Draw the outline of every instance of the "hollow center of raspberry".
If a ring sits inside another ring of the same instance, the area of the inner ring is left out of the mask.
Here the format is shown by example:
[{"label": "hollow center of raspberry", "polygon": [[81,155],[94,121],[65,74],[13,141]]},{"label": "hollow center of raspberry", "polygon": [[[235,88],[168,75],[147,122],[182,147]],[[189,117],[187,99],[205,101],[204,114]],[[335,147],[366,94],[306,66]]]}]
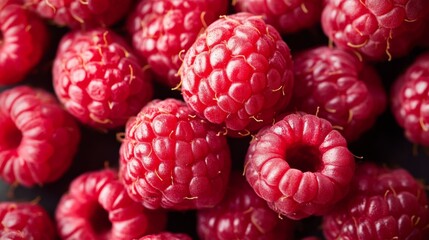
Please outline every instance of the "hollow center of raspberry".
[{"label": "hollow center of raspberry", "polygon": [[22,134],[21,132],[15,125],[12,121],[0,121],[1,126],[0,133],[0,148],[8,149],[12,149],[16,148],[20,145],[22,138]]},{"label": "hollow center of raspberry", "polygon": [[103,208],[99,205],[97,204],[91,215],[90,220],[91,225],[94,231],[97,235],[104,235],[108,233],[111,229],[112,227],[112,223],[110,222],[108,212]]},{"label": "hollow center of raspberry", "polygon": [[303,172],[316,172],[320,169],[322,164],[320,151],[316,147],[307,145],[297,145],[289,148],[286,152],[286,159],[288,163],[291,168],[297,169]]}]

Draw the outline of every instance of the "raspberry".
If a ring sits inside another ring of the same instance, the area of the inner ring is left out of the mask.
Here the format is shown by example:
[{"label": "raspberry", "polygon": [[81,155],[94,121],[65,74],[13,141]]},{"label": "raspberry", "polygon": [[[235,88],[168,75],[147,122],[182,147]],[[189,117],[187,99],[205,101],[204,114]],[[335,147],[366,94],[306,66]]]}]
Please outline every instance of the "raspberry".
[{"label": "raspberry", "polygon": [[198,223],[197,224],[197,231],[201,239],[216,239],[220,240],[225,239],[262,239],[266,240],[273,239],[292,239],[294,228],[294,222],[288,219],[281,219],[276,212],[269,208],[266,201],[257,196],[244,177],[236,173],[232,175],[225,198],[217,205],[214,208],[199,210],[197,214]]},{"label": "raspberry", "polygon": [[391,89],[391,108],[397,123],[404,129],[404,133],[408,140],[416,144],[420,144],[424,146],[429,146],[429,105],[427,102],[429,90],[429,52],[426,52],[417,57],[407,68],[405,72],[396,79]]},{"label": "raspberry", "polygon": [[100,0],[96,1],[86,0],[68,0],[64,1],[32,0],[24,0],[26,6],[38,13],[42,17],[50,20],[54,23],[60,26],[66,26],[77,30],[77,28],[86,30],[98,27],[108,27],[120,21],[128,12],[132,4],[132,0]]},{"label": "raspberry", "polygon": [[361,61],[353,54],[341,49],[325,47],[316,47],[303,51],[294,57],[295,81],[290,108],[294,110],[303,111],[311,114],[315,114],[330,121],[332,125],[336,126],[348,141],[353,141],[358,139],[362,134],[373,126],[378,117],[386,108],[387,97],[380,78],[373,67]]},{"label": "raspberry", "polygon": [[54,89],[59,99],[70,113],[83,123],[94,128],[111,129],[124,126],[129,117],[137,114],[144,105],[152,98],[153,90],[150,73],[142,69],[139,61],[121,37],[112,31],[105,29],[95,29],[90,31],[76,31],[68,33],[62,38],[54,62],[53,71],[53,79]]},{"label": "raspberry", "polygon": [[156,99],[146,105],[136,117],[131,117],[126,126],[126,130],[120,152],[121,176],[130,196],[136,201],[141,202],[146,207],[152,209],[161,208],[181,210],[214,207],[223,197],[228,181],[231,165],[230,152],[225,136],[219,133],[220,129],[215,125],[200,118],[182,101],[170,98],[163,100]]},{"label": "raspberry", "polygon": [[256,15],[262,15],[265,21],[276,28],[281,34],[289,34],[313,27],[320,22],[320,18],[323,7],[322,6],[323,0],[306,0],[284,1],[256,0],[236,0],[234,7],[237,12],[249,12]]},{"label": "raspberry", "polygon": [[378,166],[373,163],[366,162],[358,165],[351,185],[351,189],[350,193],[338,207],[323,217],[323,231],[326,239],[411,239],[428,239],[429,235],[429,210],[425,190],[421,183],[416,180],[409,172],[402,168],[392,169]]},{"label": "raspberry", "polygon": [[263,126],[271,124],[278,111],[286,107],[290,99],[293,86],[293,63],[288,45],[284,42],[276,29],[266,24],[260,16],[242,12],[222,17],[211,24],[207,28],[197,39],[185,54],[181,72],[182,82],[181,89],[185,102],[200,116],[213,123],[225,126],[230,136],[247,135],[258,130]]},{"label": "raspberry", "polygon": [[[162,212],[156,212],[147,210],[140,204],[131,200],[126,191],[123,185],[119,180],[116,170],[107,168],[102,170],[86,172],[80,175],[72,181],[69,187],[69,191],[62,196],[58,204],[55,214],[58,232],[62,239],[134,239],[139,238],[149,233],[148,230],[153,229],[159,230],[163,229],[166,222],[166,215]],[[150,225],[159,225],[154,227]]]},{"label": "raspberry", "polygon": [[176,87],[180,81],[178,71],[182,62],[180,55],[190,47],[204,27],[217,19],[220,15],[226,14],[228,1],[224,0],[184,0],[180,1],[172,0],[141,0],[133,12],[128,18],[127,27],[128,31],[132,37],[132,42],[134,47],[139,55],[146,59],[153,70],[158,76],[157,80],[167,86]]},{"label": "raspberry", "polygon": [[147,235],[139,239],[142,240],[192,240],[192,239],[189,235],[182,233],[160,232],[162,233]]},{"label": "raspberry", "polygon": [[273,210],[292,219],[302,219],[311,215],[322,215],[344,197],[353,175],[355,165],[353,156],[348,149],[346,141],[340,133],[332,128],[331,124],[326,120],[310,114],[288,114],[276,122],[273,126],[265,127],[258,132],[250,144],[245,161],[245,172],[247,180],[255,191],[257,195],[265,199]]},{"label": "raspberry", "polygon": [[0,202],[0,239],[23,240],[27,239],[38,240],[52,240],[56,239],[56,233],[54,223],[44,208],[35,203],[25,202]]},{"label": "raspberry", "polygon": [[11,184],[16,183],[29,187],[55,181],[68,169],[73,159],[80,141],[80,130],[73,117],[68,114],[60,105],[54,95],[44,90],[23,85],[11,88],[0,93],[0,176],[7,182]]},{"label": "raspberry", "polygon": [[390,1],[350,0],[346,1],[338,0],[328,0],[322,14],[321,21],[323,29],[326,35],[339,47],[353,50],[362,55],[367,59],[379,61],[404,56],[414,47],[424,24],[423,18],[426,14],[429,8],[429,1],[423,0],[394,0]]},{"label": "raspberry", "polygon": [[40,61],[45,51],[48,40],[48,33],[45,25],[41,19],[36,15],[22,6],[14,3],[18,1],[8,1],[0,4],[0,85],[9,85],[22,81],[28,74]]}]

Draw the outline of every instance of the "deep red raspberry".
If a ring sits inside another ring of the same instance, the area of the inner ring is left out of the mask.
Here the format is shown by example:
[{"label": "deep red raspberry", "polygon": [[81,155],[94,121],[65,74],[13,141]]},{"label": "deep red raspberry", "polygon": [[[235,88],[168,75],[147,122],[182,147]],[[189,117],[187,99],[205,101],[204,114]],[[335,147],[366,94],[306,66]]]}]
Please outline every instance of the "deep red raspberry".
[{"label": "deep red raspberry", "polygon": [[36,240],[52,240],[56,239],[56,234],[54,222],[43,207],[35,203],[25,202],[0,202],[0,239],[21,240],[25,240],[29,239]]},{"label": "deep red raspberry", "polygon": [[295,78],[294,91],[292,95],[292,100],[289,109],[307,112],[311,114],[315,114],[330,121],[333,126],[339,128],[339,130],[348,141],[353,141],[359,138],[362,134],[373,126],[377,118],[386,108],[387,97],[380,78],[374,68],[370,65],[360,61],[356,55],[342,49],[325,47],[316,47],[304,51],[298,54],[294,57],[294,68]]},{"label": "deep red raspberry", "polygon": [[424,186],[407,171],[402,168],[392,169],[378,166],[372,163],[364,163],[357,166],[351,186],[350,193],[338,207],[323,217],[323,231],[326,239],[412,239],[428,239],[429,235],[429,211],[426,194]]},{"label": "deep red raspberry", "polygon": [[425,16],[429,8],[429,1],[425,0],[393,0],[389,1],[359,0],[326,0],[327,3],[323,11],[321,20],[323,29],[325,33],[338,47],[350,49],[362,54],[365,58],[373,60],[388,60],[406,55],[414,46],[424,23],[423,16]]},{"label": "deep red raspberry", "polygon": [[136,117],[131,117],[126,126],[126,130],[120,152],[121,176],[130,196],[136,201],[141,202],[149,209],[162,208],[182,210],[187,209],[197,209],[214,206],[223,198],[228,181],[231,166],[230,151],[225,137],[217,126],[200,118],[182,101],[170,98],[163,100],[154,100],[146,105]]},{"label": "deep red raspberry", "polygon": [[6,90],[0,93],[0,175],[2,179],[11,184],[16,183],[29,187],[37,184],[40,185],[57,180],[69,167],[77,150],[80,139],[80,130],[73,117],[68,114],[60,105],[54,95],[41,89],[32,88],[28,86],[22,85]]},{"label": "deep red raspberry", "polygon": [[267,201],[270,207],[280,214],[293,219],[301,219],[313,215],[320,215],[326,212],[345,196],[353,175],[355,164],[353,155],[348,151],[346,140],[338,131],[334,130],[331,124],[326,120],[310,114],[290,114],[285,116],[270,127],[266,127],[260,130],[250,144],[246,157],[245,172],[247,180],[258,195]]},{"label": "deep red raspberry", "polygon": [[149,230],[157,232],[165,228],[166,220],[166,216],[164,212],[158,212],[147,210],[140,204],[132,200],[128,195],[123,185],[118,179],[117,172],[113,169],[104,169],[101,170],[83,173],[72,181],[67,192],[61,198],[57,206],[55,214],[58,232],[62,239],[134,239],[139,238],[151,232]]},{"label": "deep red raspberry", "polygon": [[284,108],[289,102],[293,86],[293,63],[288,45],[284,42],[276,29],[265,23],[261,17],[243,12],[222,17],[211,24],[197,39],[185,54],[181,72],[182,82],[181,89],[185,102],[200,116],[215,124],[221,124],[225,126],[229,133],[247,135],[258,130],[263,126],[271,124],[278,111]]},{"label": "deep red raspberry", "polygon": [[127,27],[128,31],[132,37],[132,42],[134,47],[139,55],[146,59],[151,68],[158,76],[157,80],[166,85],[172,87],[176,87],[180,82],[178,71],[182,62],[181,56],[193,43],[201,31],[221,15],[225,15],[227,11],[228,1],[224,0],[184,0],[180,1],[174,0],[141,0],[133,12],[128,18]]},{"label": "deep red raspberry", "polygon": [[417,57],[407,68],[405,72],[396,79],[392,86],[390,95],[391,103],[391,108],[397,122],[404,130],[404,134],[411,142],[425,146],[429,146],[429,104],[428,100],[429,88],[429,52],[426,52]]},{"label": "deep red raspberry", "polygon": [[241,12],[249,12],[257,15],[261,15],[267,23],[275,27],[281,34],[288,34],[300,31],[314,26],[320,22],[320,18],[323,7],[322,6],[323,0],[303,0],[283,1],[261,0],[236,0],[234,6],[236,11]]},{"label": "deep red raspberry", "polygon": [[144,236],[145,237],[140,238],[140,240],[192,240],[192,239],[189,235],[182,233],[160,232],[162,233],[153,234]]},{"label": "deep red raspberry", "polygon": [[45,51],[48,41],[48,33],[45,24],[38,16],[22,6],[17,4],[13,1],[7,1],[4,3],[0,3],[0,85],[7,85],[16,83],[22,81],[28,74],[40,61]]},{"label": "deep red raspberry", "polygon": [[254,239],[274,240],[281,239],[292,239],[295,226],[293,221],[286,218],[279,218],[278,213],[274,212],[267,204],[265,200],[257,196],[244,177],[240,174],[234,173],[231,178],[225,198],[217,205],[214,208],[199,210],[197,214],[197,230],[201,239],[216,239],[220,240],[241,239],[245,239],[249,240]]},{"label": "deep red raspberry", "polygon": [[150,73],[142,68],[137,58],[121,37],[112,31],[105,29],[95,29],[90,31],[76,31],[68,33],[61,39],[54,62],[53,70],[53,82],[55,91],[59,99],[70,113],[83,123],[95,128],[110,129],[124,126],[129,117],[137,114],[144,105],[152,98],[153,90]]},{"label": "deep red raspberry", "polygon": [[65,0],[61,1],[55,0],[23,0],[26,6],[35,11],[42,17],[50,20],[60,26],[66,26],[77,30],[77,28],[86,30],[97,27],[108,27],[120,21],[128,12],[132,4],[133,0]]}]

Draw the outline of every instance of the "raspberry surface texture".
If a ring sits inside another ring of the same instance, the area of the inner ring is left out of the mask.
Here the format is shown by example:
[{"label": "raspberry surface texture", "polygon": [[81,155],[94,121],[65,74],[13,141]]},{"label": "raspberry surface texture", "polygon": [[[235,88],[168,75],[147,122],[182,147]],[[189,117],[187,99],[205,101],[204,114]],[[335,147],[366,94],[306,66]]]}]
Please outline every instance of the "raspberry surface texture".
[{"label": "raspberry surface texture", "polygon": [[320,23],[321,12],[323,8],[322,4],[324,0],[297,0],[291,1],[253,0],[236,0],[234,7],[236,12],[248,12],[257,15],[261,15],[265,22],[275,27],[280,33],[285,35],[297,32],[306,29],[308,29]]},{"label": "raspberry surface texture", "polygon": [[119,181],[116,170],[107,168],[102,170],[86,172],[75,178],[71,183],[67,192],[61,198],[56,209],[55,215],[58,232],[62,240],[63,239],[137,239],[147,234],[150,234],[150,230],[159,231],[165,227],[166,217],[164,212],[156,212],[145,209],[142,205],[132,200],[128,195],[122,183]]},{"label": "raspberry surface texture", "polygon": [[86,30],[98,27],[108,27],[113,25],[125,17],[133,3],[132,0],[69,0],[62,1],[48,0],[24,0],[24,4],[29,8],[38,13],[42,17],[47,19],[60,26],[66,26],[73,29],[79,29]]},{"label": "raspberry surface texture", "polygon": [[35,14],[13,1],[6,1],[0,4],[0,85],[11,85],[22,81],[28,74],[41,60],[46,48],[49,39],[47,29],[44,22]]},{"label": "raspberry surface texture", "polygon": [[178,72],[182,62],[183,53],[191,46],[201,31],[208,25],[220,17],[220,15],[225,15],[227,11],[228,0],[185,0],[181,1],[171,0],[141,0],[127,20],[127,29],[132,38],[133,47],[135,48],[137,53],[147,61],[151,68],[157,75],[156,79],[165,85],[171,87],[176,87],[180,82],[180,77]]},{"label": "raspberry surface texture", "polygon": [[240,174],[234,173],[231,178],[225,198],[217,205],[213,208],[199,210],[197,214],[198,219],[197,228],[200,239],[216,239],[220,240],[239,239],[245,240],[258,239],[271,240],[282,239],[292,239],[294,230],[294,221],[286,218],[279,218],[278,214],[270,208],[265,200],[257,196],[244,177]]},{"label": "raspberry surface texture", "polygon": [[425,146],[429,146],[429,105],[428,101],[429,87],[429,52],[426,52],[417,57],[412,64],[408,66],[404,73],[397,78],[392,86],[390,95],[391,103],[391,109],[395,117],[396,121],[404,130],[404,134],[407,138],[411,142]]},{"label": "raspberry surface texture", "polygon": [[340,49],[321,46],[306,50],[294,56],[294,65],[295,81],[291,104],[289,105],[289,109],[317,115],[330,121],[333,126],[336,126],[343,135],[349,142],[357,140],[362,134],[373,126],[378,117],[382,114],[386,107],[387,97],[379,75],[372,66],[359,60],[353,53]]},{"label": "raspberry surface texture", "polygon": [[248,135],[266,125],[271,124],[277,113],[284,108],[289,102],[293,87],[293,63],[288,45],[284,42],[276,29],[270,25],[266,24],[260,16],[242,12],[222,17],[211,24],[207,28],[197,39],[185,54],[181,71],[181,89],[185,102],[200,116],[213,123],[223,125],[230,136]]},{"label": "raspberry surface texture", "polygon": [[354,172],[355,165],[354,158],[347,146],[346,140],[338,131],[334,130],[331,124],[326,120],[313,115],[297,113],[298,114],[288,114],[271,126],[260,130],[250,144],[246,157],[245,166],[245,173],[247,180],[258,196],[266,200],[271,208],[280,214],[292,219],[298,220],[314,215],[321,215],[325,213],[340,200],[345,196]]},{"label": "raspberry surface texture", "polygon": [[73,117],[68,114],[61,106],[53,94],[44,90],[23,85],[11,88],[0,93],[0,178],[11,184],[18,184],[29,187],[55,181],[62,176],[69,167],[76,153],[80,139],[80,130]]},{"label": "raspberry surface texture", "polygon": [[389,60],[404,56],[409,53],[416,43],[424,25],[424,16],[428,13],[429,2],[425,0],[394,0],[390,1],[354,0],[343,1],[341,0],[327,0],[322,14],[321,21],[323,29],[326,35],[339,47],[353,50],[367,59],[378,61]]},{"label": "raspberry surface texture", "polygon": [[147,235],[139,239],[140,240],[192,240],[192,239],[189,235],[182,233],[163,232],[160,233]]},{"label": "raspberry surface texture", "polygon": [[367,162],[358,165],[351,186],[350,194],[334,210],[323,217],[323,231],[327,240],[338,239],[428,239],[429,235],[429,210],[424,186],[406,170],[402,168],[392,169],[385,167],[381,167],[372,163]]},{"label": "raspberry surface texture", "polygon": [[130,196],[136,201],[151,209],[162,208],[177,210],[196,209],[212,207],[222,200],[228,182],[231,165],[230,152],[226,139],[218,126],[198,117],[183,101],[170,98],[163,100],[156,99],[146,105],[136,117],[131,117],[126,126],[125,136],[122,143],[120,152],[121,176]]},{"label": "raspberry surface texture", "polygon": [[106,29],[96,29],[88,31],[72,31],[63,36],[60,43],[54,60],[53,73],[53,82],[55,93],[68,111],[81,122],[91,127],[101,129],[111,129],[124,126],[129,117],[137,114],[146,103],[152,99],[153,93],[152,78],[150,72],[142,68],[140,62],[123,39],[113,31]]}]

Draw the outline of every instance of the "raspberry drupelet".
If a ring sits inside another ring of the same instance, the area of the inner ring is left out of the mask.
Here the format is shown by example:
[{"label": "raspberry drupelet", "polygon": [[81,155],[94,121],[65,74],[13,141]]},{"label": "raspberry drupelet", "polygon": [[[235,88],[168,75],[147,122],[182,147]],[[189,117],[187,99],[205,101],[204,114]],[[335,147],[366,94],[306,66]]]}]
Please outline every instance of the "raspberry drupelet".
[{"label": "raspberry drupelet", "polygon": [[208,26],[185,54],[181,71],[181,89],[185,102],[201,117],[206,119],[210,122],[224,126],[228,136],[239,136],[248,135],[255,132],[263,126],[272,124],[274,118],[279,111],[285,108],[289,102],[293,86],[293,63],[289,48],[275,28],[265,23],[261,16],[243,12],[222,17]]},{"label": "raspberry drupelet", "polygon": [[346,195],[355,167],[354,157],[348,149],[346,140],[338,131],[333,129],[332,125],[326,120],[310,114],[296,113],[286,115],[277,121],[274,125],[265,127],[259,131],[251,142],[245,160],[244,170],[247,180],[258,196],[266,200],[271,208],[280,214],[292,219],[298,220],[314,215],[321,215],[325,213]]},{"label": "raspberry drupelet", "polygon": [[18,184],[29,187],[55,181],[62,176],[69,167],[76,153],[80,139],[80,130],[74,118],[64,110],[53,94],[44,90],[23,85],[11,88],[0,93],[0,177],[10,184]]},{"label": "raspberry drupelet", "polygon": [[428,239],[429,235],[429,211],[425,187],[406,170],[402,168],[392,168],[382,167],[369,162],[365,162],[357,165],[356,169],[349,193],[334,210],[328,213],[323,216],[322,227],[326,240],[343,239],[372,239],[376,240],[387,239]]},{"label": "raspberry drupelet", "polygon": [[146,235],[138,240],[192,240],[192,238],[188,235],[184,233],[180,233],[164,232],[154,234]]},{"label": "raspberry drupelet", "polygon": [[226,137],[218,126],[198,117],[183,101],[169,98],[164,100],[155,99],[146,105],[136,117],[131,117],[126,126],[125,134],[120,151],[121,178],[129,194],[135,201],[140,202],[146,207],[152,209],[162,208],[177,210],[198,209],[214,206],[222,200],[228,182],[231,165],[230,152]]},{"label": "raspberry drupelet", "polygon": [[146,103],[152,99],[153,93],[152,77],[150,72],[142,67],[141,63],[123,39],[111,30],[99,28],[88,31],[71,31],[62,38],[55,57],[52,71],[54,89],[57,96],[71,114],[84,124],[94,128],[106,130],[123,127],[130,116],[137,114]]},{"label": "raspberry drupelet", "polygon": [[59,236],[63,239],[110,239],[118,240],[137,239],[151,233],[161,231],[165,228],[166,222],[166,214],[162,211],[153,211],[146,209],[139,203],[133,201],[128,195],[123,185],[118,179],[117,170],[107,168],[101,170],[82,173],[71,182],[68,191],[61,198],[56,208],[55,217]]},{"label": "raspberry drupelet", "polygon": [[178,71],[182,63],[182,56],[194,42],[200,32],[208,25],[220,17],[220,15],[225,15],[227,11],[228,0],[188,0],[179,1],[171,0],[141,0],[136,7],[127,20],[127,29],[132,38],[133,47],[140,56],[147,61],[153,71],[157,76],[156,80],[167,86],[174,88],[180,83],[180,77]]}]

